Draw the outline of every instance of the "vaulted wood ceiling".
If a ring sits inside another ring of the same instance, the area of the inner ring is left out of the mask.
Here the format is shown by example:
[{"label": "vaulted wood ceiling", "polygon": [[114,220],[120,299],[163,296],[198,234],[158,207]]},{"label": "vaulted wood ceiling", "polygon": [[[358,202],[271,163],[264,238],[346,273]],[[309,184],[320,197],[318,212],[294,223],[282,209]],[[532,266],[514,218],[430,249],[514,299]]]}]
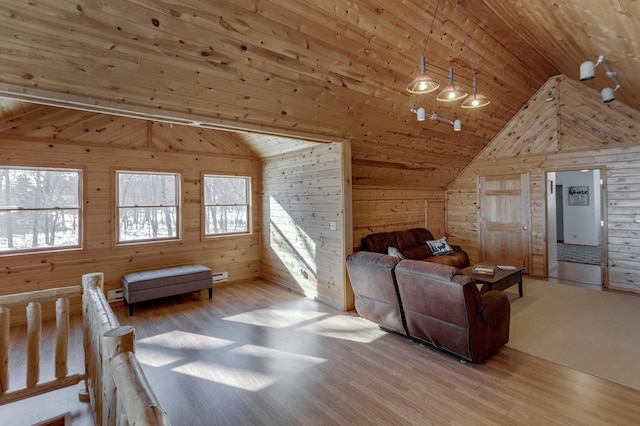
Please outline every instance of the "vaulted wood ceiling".
[{"label": "vaulted wood ceiling", "polygon": [[[271,144],[275,135],[323,141],[352,140],[354,184],[420,186],[430,189],[443,189],[473,158],[549,78],[560,73],[577,80],[580,63],[604,55],[622,83],[615,100],[640,110],[640,82],[635,76],[640,75],[640,3],[636,0],[460,0],[460,20],[453,0],[441,0],[426,54],[432,72],[444,86],[447,75],[439,69],[452,66],[465,87],[471,74],[470,57],[477,70],[479,91],[489,96],[493,103],[479,110],[462,109],[459,103],[447,104],[435,101],[436,93],[415,96],[405,91],[405,85],[419,71],[419,60],[437,0],[206,0],[120,0],[104,2],[93,0],[47,0],[31,1],[0,0],[0,94],[10,98],[157,120],[204,123],[205,127],[266,133]],[[463,131],[454,133],[449,124],[428,120],[419,124],[410,109],[420,106],[445,118],[461,118]],[[598,66],[595,79],[585,84],[599,90],[612,82]],[[5,102],[0,108],[5,121],[28,107]],[[249,144],[259,144],[259,137],[243,137]],[[465,28],[469,50],[464,49]]]}]

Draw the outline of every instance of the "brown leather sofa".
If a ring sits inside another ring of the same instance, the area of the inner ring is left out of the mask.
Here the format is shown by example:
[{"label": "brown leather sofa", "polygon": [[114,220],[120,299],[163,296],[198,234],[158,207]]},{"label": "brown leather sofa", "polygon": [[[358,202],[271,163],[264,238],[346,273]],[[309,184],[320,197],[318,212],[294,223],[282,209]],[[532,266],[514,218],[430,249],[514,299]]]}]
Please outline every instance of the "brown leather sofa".
[{"label": "brown leather sofa", "polygon": [[414,228],[409,230],[377,233],[371,234],[361,239],[361,246],[360,250],[385,254],[388,254],[389,247],[396,247],[406,259],[420,260],[453,266],[462,269],[470,266],[469,258],[466,252],[456,245],[451,245],[454,252],[449,254],[434,256],[426,241],[432,241],[434,238],[431,232],[424,228]]},{"label": "brown leather sofa", "polygon": [[355,294],[356,310],[361,316],[378,324],[381,328],[403,334],[415,341],[428,344],[465,360],[476,362],[483,360],[508,342],[510,322],[510,304],[507,295],[498,291],[489,291],[482,295],[471,277],[465,276],[455,267],[428,262],[396,258],[384,254],[360,251],[348,256],[346,263],[349,276]]}]

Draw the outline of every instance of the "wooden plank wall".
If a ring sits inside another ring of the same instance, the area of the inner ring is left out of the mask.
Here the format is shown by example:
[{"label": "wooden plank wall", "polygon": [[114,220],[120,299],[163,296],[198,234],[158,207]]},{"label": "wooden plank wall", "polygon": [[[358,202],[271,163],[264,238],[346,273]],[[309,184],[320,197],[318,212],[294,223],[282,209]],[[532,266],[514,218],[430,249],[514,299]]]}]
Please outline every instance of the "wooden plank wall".
[{"label": "wooden plank wall", "polygon": [[360,247],[361,238],[372,233],[409,229],[416,227],[425,227],[431,231],[436,238],[445,235],[445,192],[419,189],[405,189],[398,187],[380,187],[361,185],[353,185],[353,245],[355,250]]},{"label": "wooden plank wall", "polygon": [[[129,272],[187,264],[198,263],[211,267],[215,271],[229,271],[229,281],[239,281],[257,277],[259,272],[260,223],[258,201],[252,207],[253,222],[251,235],[228,237],[203,240],[201,236],[201,174],[206,173],[245,175],[252,177],[252,195],[254,200],[260,200],[259,160],[249,155],[243,147],[237,147],[222,134],[219,138],[211,131],[181,126],[170,126],[119,117],[92,115],[76,111],[52,109],[49,114],[41,108],[36,116],[29,114],[15,121],[0,134],[0,153],[3,165],[21,166],[74,167],[84,169],[85,185],[84,193],[86,242],[82,251],[56,252],[0,257],[0,294],[6,294],[79,284],[83,274],[99,271],[104,272],[107,290],[121,288],[121,276]],[[182,176],[183,239],[179,242],[142,244],[116,247],[113,242],[114,169],[124,169],[179,172]],[[114,131],[112,139],[102,129],[106,126]],[[91,124],[104,121],[99,128]]]},{"label": "wooden plank wall", "polygon": [[[545,183],[547,171],[577,170],[585,168],[603,168],[605,188],[603,194],[607,201],[607,208],[604,217],[606,225],[608,260],[609,288],[640,292],[640,270],[637,266],[637,259],[640,254],[640,234],[634,216],[640,213],[640,169],[636,166],[640,160],[639,112],[618,102],[607,104],[601,102],[599,93],[562,75],[548,80],[512,120],[449,187],[447,193],[447,229],[468,252],[473,263],[481,260],[478,253],[477,176],[517,173],[529,173],[531,201],[531,275],[543,277],[548,276],[546,252],[546,198]],[[548,101],[550,91],[554,99]]]},{"label": "wooden plank wall", "polygon": [[[279,284],[341,310],[347,309],[345,299],[346,286],[344,268],[345,251],[344,232],[342,144],[318,144],[314,147],[266,158],[262,162],[262,206],[263,222],[262,226],[261,277]],[[335,222],[336,230],[330,230],[330,222]]]}]

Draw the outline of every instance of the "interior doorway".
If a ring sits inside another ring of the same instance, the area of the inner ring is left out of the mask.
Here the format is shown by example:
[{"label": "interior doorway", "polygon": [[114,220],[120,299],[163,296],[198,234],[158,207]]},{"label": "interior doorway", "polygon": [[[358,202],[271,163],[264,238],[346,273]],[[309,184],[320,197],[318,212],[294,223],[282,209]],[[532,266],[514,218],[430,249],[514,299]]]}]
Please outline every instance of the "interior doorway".
[{"label": "interior doorway", "polygon": [[603,211],[605,211],[602,194],[603,186],[600,169],[588,169],[547,172],[547,243],[548,275],[550,280],[578,282],[582,284],[600,287],[605,284],[604,263],[605,255]]}]

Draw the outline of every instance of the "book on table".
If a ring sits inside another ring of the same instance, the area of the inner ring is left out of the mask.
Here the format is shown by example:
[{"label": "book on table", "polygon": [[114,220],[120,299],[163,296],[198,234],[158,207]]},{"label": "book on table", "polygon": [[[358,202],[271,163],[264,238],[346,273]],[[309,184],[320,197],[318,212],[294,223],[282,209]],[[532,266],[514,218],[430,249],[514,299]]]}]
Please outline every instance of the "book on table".
[{"label": "book on table", "polygon": [[472,270],[472,273],[477,275],[490,276],[494,276],[495,274],[495,266],[489,265],[475,265]]}]

